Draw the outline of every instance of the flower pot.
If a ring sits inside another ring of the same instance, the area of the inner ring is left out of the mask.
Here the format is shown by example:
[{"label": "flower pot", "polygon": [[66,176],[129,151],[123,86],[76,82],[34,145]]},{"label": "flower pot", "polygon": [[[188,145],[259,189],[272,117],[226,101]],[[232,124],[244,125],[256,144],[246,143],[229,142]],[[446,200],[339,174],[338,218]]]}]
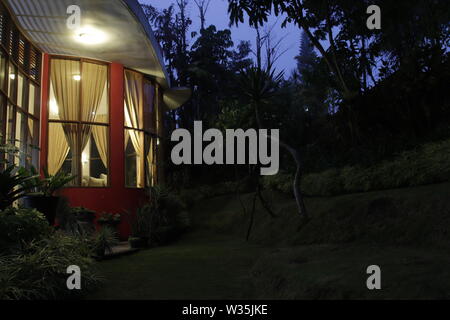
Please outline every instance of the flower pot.
[{"label": "flower pot", "polygon": [[59,197],[35,196],[28,196],[23,198],[23,207],[30,209],[35,209],[45,215],[46,219],[52,227],[55,223],[55,220],[59,203],[61,198]]}]

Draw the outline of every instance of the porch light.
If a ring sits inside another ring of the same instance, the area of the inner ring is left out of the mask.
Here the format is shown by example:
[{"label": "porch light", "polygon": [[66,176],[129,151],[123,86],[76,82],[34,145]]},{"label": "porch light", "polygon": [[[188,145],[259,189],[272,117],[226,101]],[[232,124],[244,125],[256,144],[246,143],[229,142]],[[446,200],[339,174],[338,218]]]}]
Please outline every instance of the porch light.
[{"label": "porch light", "polygon": [[15,74],[10,74],[9,76],[11,80],[15,80],[16,77]]},{"label": "porch light", "polygon": [[107,37],[105,33],[99,30],[92,27],[84,27],[77,31],[76,36],[75,38],[77,42],[88,45],[95,45],[103,43],[107,40]]}]

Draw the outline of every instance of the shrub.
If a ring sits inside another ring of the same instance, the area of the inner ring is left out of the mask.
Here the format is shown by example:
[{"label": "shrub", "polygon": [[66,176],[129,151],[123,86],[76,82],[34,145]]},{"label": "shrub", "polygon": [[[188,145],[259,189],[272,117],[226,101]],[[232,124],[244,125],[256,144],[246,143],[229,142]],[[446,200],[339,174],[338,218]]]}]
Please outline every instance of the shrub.
[{"label": "shrub", "polygon": [[93,237],[93,243],[92,248],[95,254],[98,258],[102,258],[106,252],[111,253],[114,246],[116,246],[119,242],[116,232],[111,227],[107,226],[103,226]]},{"label": "shrub", "polygon": [[35,240],[26,245],[22,251],[6,256],[0,257],[0,299],[9,300],[31,300],[40,299],[42,300],[67,298],[81,293],[67,290],[66,282],[68,275],[66,271],[69,266],[74,265],[80,267],[82,274],[82,294],[95,288],[100,283],[101,279],[98,275],[94,267],[94,261],[90,258],[91,254],[91,249],[87,241],[79,238],[71,237],[67,236],[60,232],[56,232],[46,239]]},{"label": "shrub", "polygon": [[[319,173],[306,174],[302,179],[301,186],[304,194],[310,196],[330,196],[349,193],[354,193],[397,188],[417,186],[450,181],[450,140],[442,142],[427,144],[417,149],[405,152],[390,160],[386,160],[376,165],[366,168],[357,166],[332,169]],[[293,175],[286,173],[280,173],[275,176],[264,177],[263,182],[265,187],[288,194],[292,194],[292,189]]]},{"label": "shrub", "polygon": [[20,249],[25,245],[34,240],[40,240],[46,236],[50,235],[51,229],[43,214],[33,209],[12,208],[12,207],[0,212],[0,252],[12,252]]}]

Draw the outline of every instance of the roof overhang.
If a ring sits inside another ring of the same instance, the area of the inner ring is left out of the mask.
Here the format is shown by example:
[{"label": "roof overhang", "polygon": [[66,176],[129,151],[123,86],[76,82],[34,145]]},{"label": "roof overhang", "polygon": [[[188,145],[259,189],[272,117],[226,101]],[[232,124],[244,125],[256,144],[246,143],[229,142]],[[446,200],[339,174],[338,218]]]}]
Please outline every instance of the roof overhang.
[{"label": "roof overhang", "polygon": [[[164,89],[170,89],[170,81],[164,66],[164,62],[159,45],[140,5],[136,0],[6,0],[20,27],[27,37],[44,52],[49,54],[82,57],[123,64],[125,67],[133,69],[153,77]],[[101,44],[81,44],[76,38],[76,30],[72,30],[67,27],[67,20],[69,16],[66,11],[70,5],[78,5],[81,9],[81,26],[87,26],[92,27],[104,33],[107,40]]]},{"label": "roof overhang", "polygon": [[163,100],[164,104],[170,109],[176,109],[185,103],[190,99],[191,95],[191,90],[188,88],[183,87],[179,87],[177,88],[173,88],[165,90]]}]

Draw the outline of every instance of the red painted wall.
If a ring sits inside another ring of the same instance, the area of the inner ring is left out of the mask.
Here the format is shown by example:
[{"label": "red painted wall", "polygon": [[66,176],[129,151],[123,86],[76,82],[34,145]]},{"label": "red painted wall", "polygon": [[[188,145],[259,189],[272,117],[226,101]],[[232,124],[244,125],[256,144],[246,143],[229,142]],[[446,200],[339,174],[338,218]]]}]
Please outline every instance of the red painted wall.
[{"label": "red painted wall", "polygon": [[[134,214],[137,208],[143,205],[146,200],[145,193],[142,189],[135,189],[125,188],[124,132],[124,66],[118,63],[112,63],[110,66],[110,84],[111,88],[110,93],[110,167],[109,171],[110,187],[106,188],[66,188],[61,191],[60,195],[67,197],[71,206],[76,207],[84,207],[96,211],[98,216],[104,212],[121,214],[126,213]],[[45,54],[44,59],[42,91],[41,150],[41,169],[46,165],[47,161],[48,140],[47,137],[47,126],[48,118],[47,113],[49,78],[49,57]],[[119,227],[119,232],[122,240],[126,240],[130,234],[130,227],[127,219],[125,215]]]}]

